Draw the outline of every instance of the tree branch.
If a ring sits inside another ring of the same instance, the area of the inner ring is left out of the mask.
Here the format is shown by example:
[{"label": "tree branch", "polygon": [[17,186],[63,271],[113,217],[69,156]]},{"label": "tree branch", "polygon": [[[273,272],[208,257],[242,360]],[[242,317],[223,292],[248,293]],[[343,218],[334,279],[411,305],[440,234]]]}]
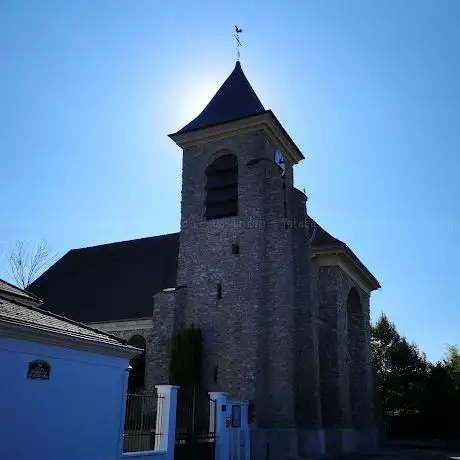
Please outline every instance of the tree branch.
[{"label": "tree branch", "polygon": [[12,277],[19,287],[25,289],[48,267],[52,264],[58,255],[52,251],[47,241],[44,238],[34,249],[23,241],[18,241],[15,245],[10,247],[8,256],[9,270]]}]

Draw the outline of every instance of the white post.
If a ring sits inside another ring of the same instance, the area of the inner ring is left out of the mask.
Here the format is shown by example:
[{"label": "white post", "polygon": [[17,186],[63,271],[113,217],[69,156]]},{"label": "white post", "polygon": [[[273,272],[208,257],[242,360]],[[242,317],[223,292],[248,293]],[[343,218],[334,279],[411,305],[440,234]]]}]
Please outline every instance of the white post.
[{"label": "white post", "polygon": [[120,428],[119,451],[121,456],[124,451],[124,440],[125,436],[124,432],[126,413],[127,400],[128,388],[128,381],[129,373],[131,366],[128,366],[123,372],[123,385],[121,397],[121,412]]},{"label": "white post", "polygon": [[156,428],[155,450],[166,452],[167,456],[166,455],[167,460],[173,460],[174,456],[176,420],[177,392],[179,388],[178,386],[166,385],[155,385],[158,397],[157,405]]},{"label": "white post", "polygon": [[227,460],[229,457],[229,437],[228,428],[226,427],[227,401],[227,393],[221,392],[211,392],[209,393],[211,400],[215,401],[215,413],[210,416],[210,432],[214,432],[215,438],[215,460]]},{"label": "white post", "polygon": [[241,401],[241,434],[244,440],[244,449],[242,453],[243,458],[242,456],[241,460],[250,460],[250,435],[248,415],[248,410],[249,406],[248,401]]}]

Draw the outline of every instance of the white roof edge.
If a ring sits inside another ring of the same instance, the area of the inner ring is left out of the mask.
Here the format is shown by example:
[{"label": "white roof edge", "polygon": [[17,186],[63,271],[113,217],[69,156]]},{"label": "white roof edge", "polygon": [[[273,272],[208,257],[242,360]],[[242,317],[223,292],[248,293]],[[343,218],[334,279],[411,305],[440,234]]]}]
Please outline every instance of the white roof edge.
[{"label": "white roof edge", "polygon": [[68,334],[54,330],[48,330],[32,325],[23,324],[1,318],[0,321],[0,335],[15,339],[19,339],[67,348],[77,349],[83,351],[126,358],[130,359],[140,354],[143,350],[128,345],[102,342],[96,339],[92,340],[88,338],[79,337],[72,334]]}]

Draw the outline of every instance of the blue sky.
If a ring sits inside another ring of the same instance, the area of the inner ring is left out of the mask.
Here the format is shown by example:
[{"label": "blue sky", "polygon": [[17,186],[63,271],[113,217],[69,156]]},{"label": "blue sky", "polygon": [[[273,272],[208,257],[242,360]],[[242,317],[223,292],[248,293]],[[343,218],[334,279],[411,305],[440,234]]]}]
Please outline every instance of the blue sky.
[{"label": "blue sky", "polygon": [[442,356],[448,343],[460,343],[457,288],[460,275],[459,211],[460,91],[460,2],[456,0],[376,0],[230,1],[172,2],[104,0],[56,1],[3,0],[0,4],[0,139],[1,245],[0,273],[5,274],[7,245],[21,239],[33,243],[45,237],[60,255],[72,248],[177,231],[179,226],[181,152],[166,135],[180,128],[201,110],[234,67],[233,24],[243,27],[242,67],[265,106],[272,109],[307,157],[296,169],[296,185],[307,190],[310,214],[339,239],[346,240],[384,286],[373,296],[372,318],[385,311],[401,332],[416,343],[434,361]]}]

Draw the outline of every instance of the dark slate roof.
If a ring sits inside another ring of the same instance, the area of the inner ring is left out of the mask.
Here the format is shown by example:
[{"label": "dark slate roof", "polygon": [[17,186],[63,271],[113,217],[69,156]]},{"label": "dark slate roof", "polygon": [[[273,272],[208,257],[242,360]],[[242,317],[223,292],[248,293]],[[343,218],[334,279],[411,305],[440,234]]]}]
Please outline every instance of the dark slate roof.
[{"label": "dark slate roof", "polygon": [[29,286],[29,290],[44,300],[53,311],[83,322],[94,322],[146,317],[151,317],[153,309],[153,295],[163,289],[175,286],[179,243],[179,233],[170,234],[71,250]]},{"label": "dark slate roof", "polygon": [[239,61],[237,61],[234,69],[226,80],[202,112],[193,120],[175,134],[181,134],[192,131],[238,119],[259,114],[264,113],[265,109],[246,77],[242,69]]},{"label": "dark slate roof", "polygon": [[377,288],[381,287],[378,281],[351,249],[346,243],[334,237],[310,217],[311,222],[316,226],[316,231],[314,239],[312,243],[312,253],[337,252],[343,252],[349,255],[356,265],[363,271],[364,271],[373,282]]},{"label": "dark slate roof", "polygon": [[23,298],[34,300],[37,298],[26,291],[21,289],[6,281],[0,279],[0,294],[7,294],[13,296],[17,296]]},{"label": "dark slate roof", "polygon": [[315,221],[310,218],[311,221],[316,228],[315,233],[314,239],[312,243],[312,248],[319,248],[323,249],[328,248],[344,249],[347,245],[341,241],[334,237],[329,233]]},{"label": "dark slate roof", "polygon": [[[11,296],[11,285],[0,279],[0,321],[19,325],[51,332],[55,334],[61,334],[95,342],[128,347],[126,341],[78,322],[69,319],[46,310],[42,301],[29,295],[24,291],[14,286],[14,296]],[[16,295],[21,292],[24,295]]]}]

